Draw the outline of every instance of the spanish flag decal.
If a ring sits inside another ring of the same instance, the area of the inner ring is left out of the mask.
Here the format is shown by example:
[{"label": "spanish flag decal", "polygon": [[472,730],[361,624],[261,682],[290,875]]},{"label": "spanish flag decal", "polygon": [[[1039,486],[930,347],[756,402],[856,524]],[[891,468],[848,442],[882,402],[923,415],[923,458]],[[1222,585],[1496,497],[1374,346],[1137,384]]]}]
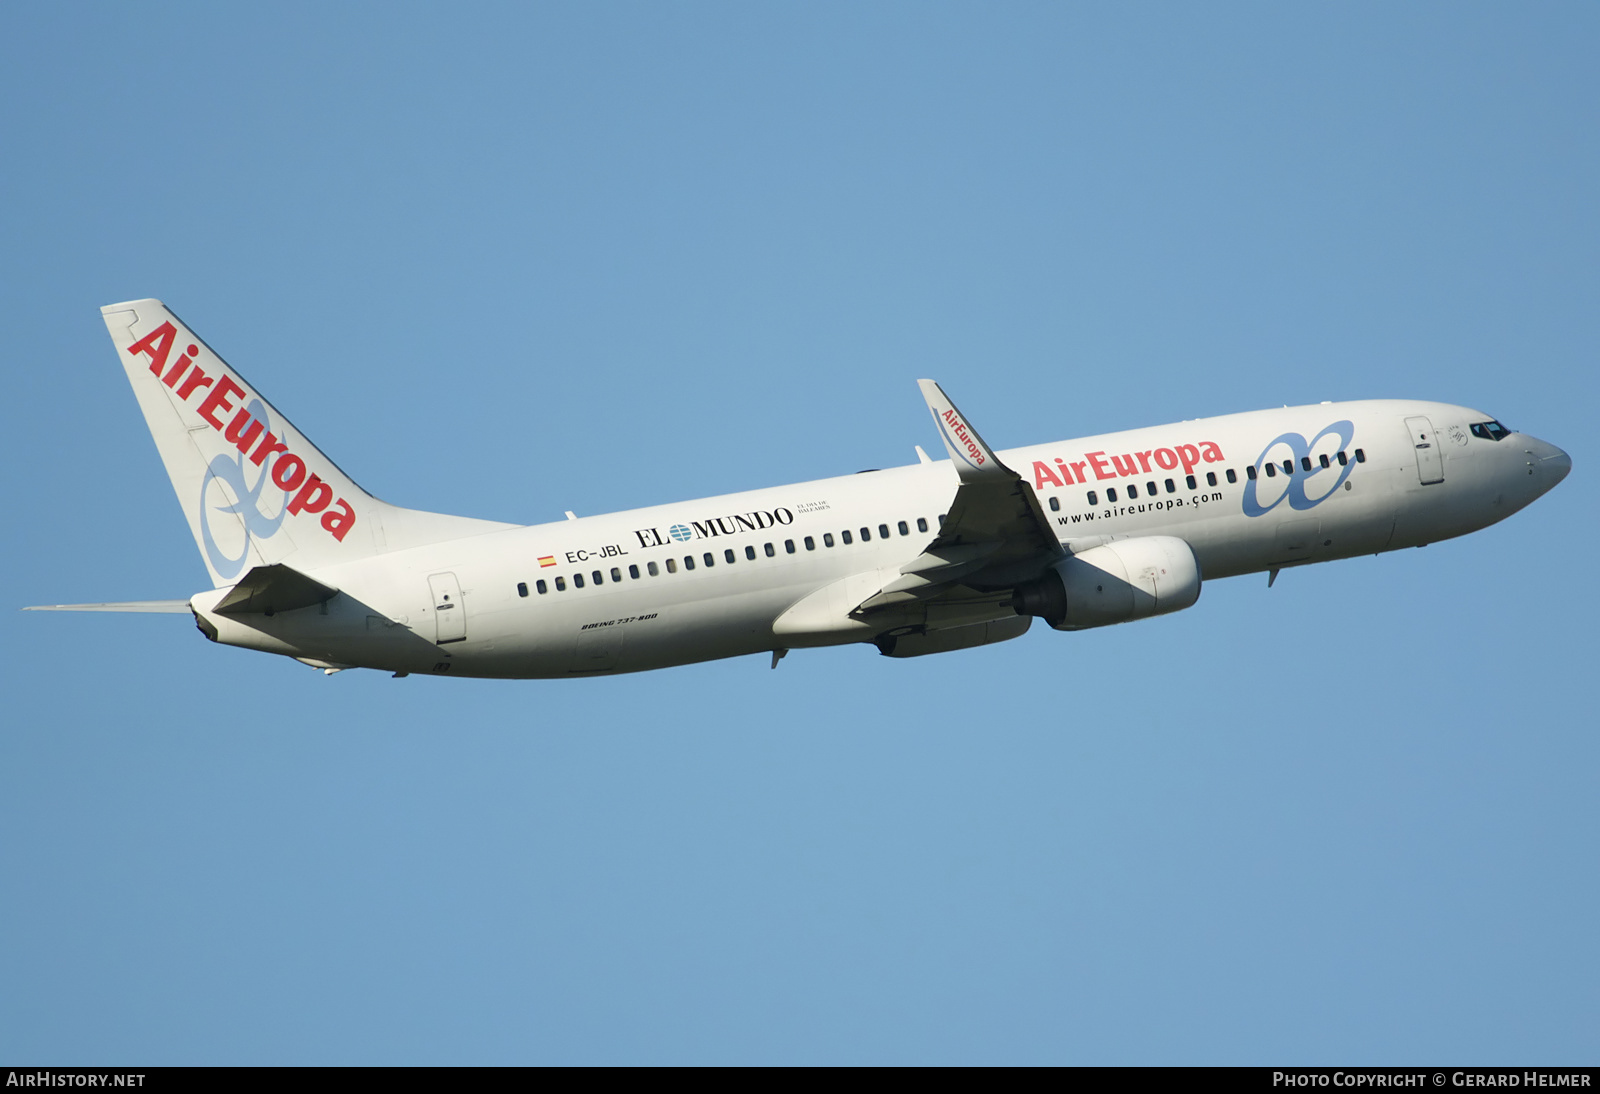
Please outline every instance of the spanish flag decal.
[{"label": "spanish flag decal", "polygon": [[556,561],[554,556],[543,556],[538,559],[539,564],[541,568],[550,567],[556,565]]}]

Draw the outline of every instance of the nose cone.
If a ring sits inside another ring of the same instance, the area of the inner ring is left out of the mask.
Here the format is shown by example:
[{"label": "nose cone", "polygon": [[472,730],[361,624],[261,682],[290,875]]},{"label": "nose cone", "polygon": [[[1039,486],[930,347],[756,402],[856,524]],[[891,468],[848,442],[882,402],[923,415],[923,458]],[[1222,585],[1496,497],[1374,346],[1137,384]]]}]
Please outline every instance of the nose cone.
[{"label": "nose cone", "polygon": [[1558,447],[1533,437],[1525,437],[1524,451],[1530,472],[1538,482],[1541,493],[1554,487],[1570,473],[1572,465],[1571,457]]},{"label": "nose cone", "polygon": [[1572,463],[1570,455],[1561,449],[1550,446],[1553,450],[1553,454],[1545,458],[1544,463],[1549,470],[1552,485],[1563,480],[1571,471]]}]

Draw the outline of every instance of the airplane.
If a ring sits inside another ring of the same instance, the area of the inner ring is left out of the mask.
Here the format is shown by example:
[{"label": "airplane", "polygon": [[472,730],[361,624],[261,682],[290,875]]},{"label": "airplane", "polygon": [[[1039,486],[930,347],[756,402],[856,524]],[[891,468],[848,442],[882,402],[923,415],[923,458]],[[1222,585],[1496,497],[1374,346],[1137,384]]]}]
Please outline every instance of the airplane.
[{"label": "airplane", "polygon": [[188,613],[210,641],[287,656],[330,674],[352,667],[474,678],[556,678],[624,673],[769,652],[773,669],[789,650],[868,642],[890,658],[916,657],[1016,639],[1037,619],[1062,632],[1117,624],[1191,608],[1206,581],[1285,568],[1429,544],[1490,526],[1531,503],[1570,473],[1567,453],[1466,407],[1423,401],[1380,400],[1287,406],[995,452],[933,380],[918,381],[949,458],[935,462],[917,446],[917,464],[598,516],[527,526],[399,508],[368,495],[158,299],[108,304],[101,313],[214,585],[184,600],[40,606],[30,609]]}]

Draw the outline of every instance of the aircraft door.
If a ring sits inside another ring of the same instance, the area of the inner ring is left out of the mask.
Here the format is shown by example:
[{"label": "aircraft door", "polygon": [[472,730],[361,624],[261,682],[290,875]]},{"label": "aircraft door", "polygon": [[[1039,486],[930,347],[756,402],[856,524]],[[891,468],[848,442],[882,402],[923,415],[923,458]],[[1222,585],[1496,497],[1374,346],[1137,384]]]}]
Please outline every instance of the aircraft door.
[{"label": "aircraft door", "polygon": [[1430,420],[1422,415],[1405,419],[1415,450],[1419,477],[1422,485],[1441,483],[1444,479],[1442,454]]},{"label": "aircraft door", "polygon": [[454,573],[441,573],[428,576],[436,623],[436,642],[441,645],[462,640],[466,638],[466,625],[465,610],[457,577]]}]

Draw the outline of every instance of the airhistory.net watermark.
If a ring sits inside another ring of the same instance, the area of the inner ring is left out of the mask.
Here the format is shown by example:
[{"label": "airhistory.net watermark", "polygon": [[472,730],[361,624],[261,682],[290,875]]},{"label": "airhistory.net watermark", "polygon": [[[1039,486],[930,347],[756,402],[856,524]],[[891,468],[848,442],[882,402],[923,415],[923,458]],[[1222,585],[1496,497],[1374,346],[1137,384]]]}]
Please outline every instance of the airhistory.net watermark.
[{"label": "airhistory.net watermark", "polygon": [[83,1087],[91,1088],[114,1087],[140,1087],[144,1085],[145,1073],[117,1072],[92,1072],[40,1069],[8,1070],[5,1084],[6,1088],[40,1088]]}]

